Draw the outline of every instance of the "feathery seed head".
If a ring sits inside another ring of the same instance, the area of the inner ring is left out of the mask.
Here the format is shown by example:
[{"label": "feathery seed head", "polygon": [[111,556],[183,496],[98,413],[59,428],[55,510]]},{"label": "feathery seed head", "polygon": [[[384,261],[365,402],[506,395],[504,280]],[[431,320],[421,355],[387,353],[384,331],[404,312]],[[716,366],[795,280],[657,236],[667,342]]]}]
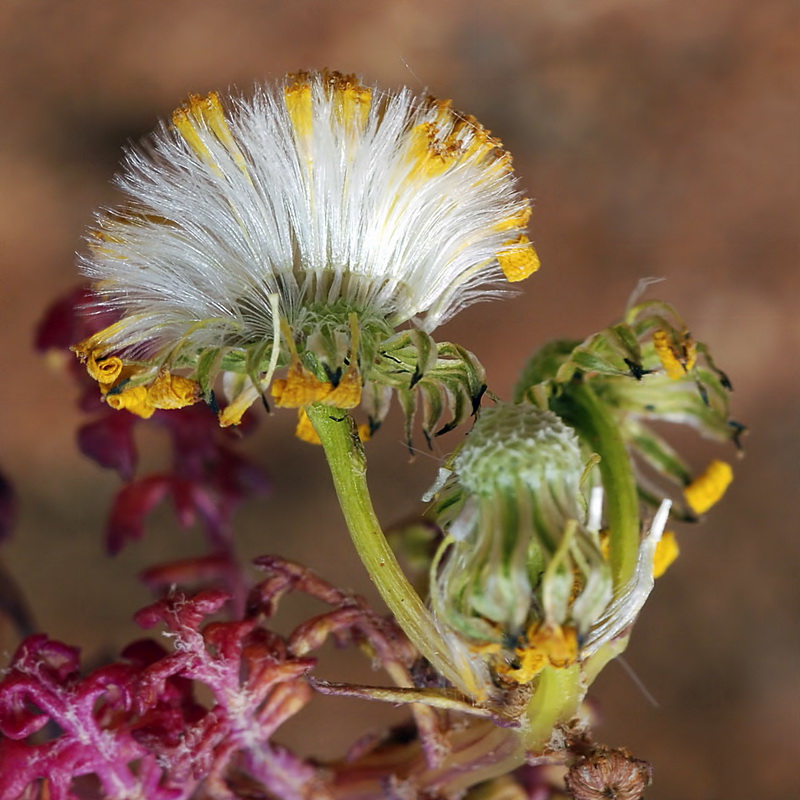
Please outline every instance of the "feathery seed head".
[{"label": "feathery seed head", "polygon": [[[292,406],[294,396],[335,404],[341,399],[333,395],[343,377],[364,387],[365,401],[386,413],[381,387],[410,390],[425,376],[447,396],[464,395],[475,404],[483,370],[466,351],[458,353],[426,339],[435,328],[470,303],[501,295],[503,284],[524,279],[538,268],[538,259],[524,232],[531,204],[516,191],[509,154],[475,119],[455,113],[447,102],[415,97],[408,90],[387,94],[361,84],[356,77],[325,71],[288,75],[281,87],[257,89],[254,97],[223,103],[218,94],[191,97],[154,136],[150,150],[130,152],[118,183],[129,199],[124,207],[101,215],[84,266],[102,306],[119,311],[120,321],[74,348],[92,369],[108,372],[123,364],[115,382],[100,382],[108,399],[139,414],[165,407],[151,389],[156,378],[182,369],[193,388],[179,393],[185,402],[211,398],[212,384],[220,372],[238,375],[227,383],[236,390],[220,422],[235,425],[248,406],[266,391],[276,368],[291,368],[275,401]],[[451,375],[458,361],[469,380],[432,376],[437,367]],[[416,342],[394,331],[405,322],[423,339]],[[346,399],[357,404],[362,394],[354,391]]]}]

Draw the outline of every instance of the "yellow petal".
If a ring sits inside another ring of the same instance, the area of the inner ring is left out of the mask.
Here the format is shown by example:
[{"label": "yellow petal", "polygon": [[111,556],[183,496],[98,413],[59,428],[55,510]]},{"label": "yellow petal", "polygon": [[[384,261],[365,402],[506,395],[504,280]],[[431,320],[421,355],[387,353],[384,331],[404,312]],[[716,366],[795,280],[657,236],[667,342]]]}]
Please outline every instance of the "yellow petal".
[{"label": "yellow petal", "polygon": [[344,374],[339,383],[322,401],[326,405],[347,409],[356,407],[361,402],[362,387],[362,383],[360,374],[357,369],[351,367]]},{"label": "yellow petal", "polygon": [[550,666],[561,668],[571,665],[576,660],[578,651],[577,642],[577,637],[575,629],[558,625],[537,624],[528,630],[528,639],[530,647],[539,649],[546,652]]},{"label": "yellow petal", "polygon": [[513,667],[505,663],[501,663],[495,668],[498,675],[508,681],[520,684],[526,684],[533,680],[548,664],[546,654],[539,650],[527,648],[516,651],[519,661],[519,667]]},{"label": "yellow petal", "polygon": [[199,386],[196,382],[184,377],[162,372],[148,389],[148,402],[156,409],[177,409],[196,403],[200,398],[201,394]]},{"label": "yellow petal", "polygon": [[667,531],[663,535],[656,547],[653,565],[653,578],[657,578],[661,577],[671,564],[675,561],[679,554],[679,549],[675,535],[673,531]]},{"label": "yellow petal", "polygon": [[416,125],[409,133],[409,141],[408,159],[413,164],[413,168],[409,175],[410,179],[426,181],[442,173],[453,163],[458,152],[453,148],[448,146],[439,138],[440,130],[435,123],[427,122]]},{"label": "yellow petal", "polygon": [[108,405],[117,410],[126,410],[142,418],[147,419],[153,415],[155,408],[148,400],[148,389],[143,386],[139,386],[117,393],[111,393],[106,395],[106,401]]},{"label": "yellow petal", "polygon": [[367,122],[372,100],[372,90],[362,85],[354,75],[343,75],[332,71],[328,76],[332,89],[332,98],[334,102],[334,114],[336,119],[348,133],[362,133]]},{"label": "yellow petal", "polygon": [[330,395],[334,388],[331,383],[321,381],[298,362],[289,367],[286,378],[273,381],[271,392],[277,407],[298,408],[314,402],[322,401]]},{"label": "yellow petal", "polygon": [[721,499],[733,478],[733,472],[730,465],[723,461],[714,460],[709,465],[706,470],[683,490],[686,501],[692,510],[698,514],[703,514]]},{"label": "yellow petal", "polygon": [[123,368],[123,361],[117,357],[110,357],[97,361],[95,351],[88,354],[86,362],[86,366],[88,374],[101,385],[108,386],[112,384],[118,379]]},{"label": "yellow petal", "polygon": [[518,282],[524,280],[539,269],[540,261],[536,252],[529,240],[523,233],[513,240],[509,241],[497,255],[497,259],[506,277],[509,282]]},{"label": "yellow petal", "polygon": [[577,635],[574,628],[538,622],[531,625],[526,636],[526,643],[515,651],[519,664],[518,668],[504,664],[500,665],[497,669],[498,674],[508,680],[521,684],[530,683],[545,667],[564,668],[576,662],[578,652]]},{"label": "yellow petal", "polygon": [[218,418],[220,427],[228,427],[234,425],[239,425],[244,414],[261,395],[261,391],[250,382],[248,382],[247,386],[219,413]]},{"label": "yellow petal", "polygon": [[676,344],[664,330],[656,330],[653,335],[653,342],[656,353],[668,376],[674,380],[682,378],[692,369],[696,362],[696,346],[688,334],[684,333],[680,342]]},{"label": "yellow petal", "polygon": [[172,121],[175,128],[198,157],[218,174],[222,174],[222,170],[204,140],[203,135],[211,135],[225,148],[241,171],[249,176],[245,159],[234,138],[225,116],[218,92],[211,92],[206,96],[190,95],[186,104],[173,113]]},{"label": "yellow petal", "polygon": [[321,445],[321,441],[308,416],[304,408],[298,409],[298,422],[295,431],[295,436],[299,439],[308,443],[317,445]]},{"label": "yellow petal", "polygon": [[128,325],[136,321],[137,317],[132,315],[110,325],[86,339],[70,347],[82,363],[86,362],[91,356],[99,357],[113,348],[107,345],[108,340],[119,335],[124,329]]},{"label": "yellow petal", "polygon": [[310,139],[313,128],[313,112],[311,86],[306,75],[299,73],[294,77],[293,82],[284,88],[284,100],[289,117],[298,139],[306,142]]},{"label": "yellow petal", "polygon": [[529,201],[525,199],[518,210],[494,226],[494,230],[501,231],[511,230],[515,228],[524,228],[529,221],[532,214],[532,209]]},{"label": "yellow petal", "polygon": [[202,119],[201,105],[204,99],[198,95],[191,94],[188,99],[187,103],[174,111],[172,117],[172,124],[184,140],[200,159],[219,173],[219,169],[211,153],[201,136],[202,127],[201,123]]},{"label": "yellow petal", "polygon": [[[311,444],[320,445],[321,441],[314,428],[304,408],[298,409],[298,422],[295,431],[295,436],[301,440]],[[357,431],[361,442],[365,442],[369,440],[370,436],[370,429],[368,424],[358,424]]]}]

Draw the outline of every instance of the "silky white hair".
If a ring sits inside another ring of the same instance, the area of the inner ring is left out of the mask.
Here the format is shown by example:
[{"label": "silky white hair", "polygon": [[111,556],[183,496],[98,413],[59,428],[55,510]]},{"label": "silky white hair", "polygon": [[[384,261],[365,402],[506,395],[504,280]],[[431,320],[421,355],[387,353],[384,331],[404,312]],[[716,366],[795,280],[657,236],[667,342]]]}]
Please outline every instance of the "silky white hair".
[{"label": "silky white hair", "polygon": [[[186,141],[174,126],[162,125],[147,146],[129,151],[117,183],[129,198],[126,207],[100,215],[91,254],[82,261],[83,272],[93,281],[102,305],[123,311],[123,321],[105,338],[105,348],[151,355],[179,341],[194,348],[228,345],[242,346],[269,338],[274,330],[269,295],[278,294],[281,312],[290,322],[305,305],[341,301],[385,317],[393,327],[410,320],[429,333],[468,304],[502,294],[503,272],[496,256],[521,230],[529,203],[517,192],[506,154],[492,141],[490,158],[478,146],[488,134],[471,119],[442,115],[442,105],[414,97],[407,89],[387,96],[372,88],[372,101],[361,126],[345,119],[321,73],[309,76],[312,116],[307,138],[300,136],[280,88],[260,87],[251,99],[233,98],[224,119],[233,139],[221,141],[210,126],[195,124],[200,149]],[[462,156],[428,175],[414,156],[420,126],[454,142]]]}]

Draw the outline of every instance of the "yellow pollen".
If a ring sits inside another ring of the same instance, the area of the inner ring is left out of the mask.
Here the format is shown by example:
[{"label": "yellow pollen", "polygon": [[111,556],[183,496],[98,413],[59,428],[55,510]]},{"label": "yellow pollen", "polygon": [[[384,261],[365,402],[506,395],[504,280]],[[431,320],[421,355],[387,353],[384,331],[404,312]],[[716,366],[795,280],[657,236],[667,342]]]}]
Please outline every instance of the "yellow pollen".
[{"label": "yellow pollen", "polygon": [[497,254],[497,259],[507,280],[511,282],[518,282],[524,280],[539,269],[540,261],[536,252],[529,240],[523,233],[514,239],[504,244],[504,249]]},{"label": "yellow pollen", "polygon": [[684,332],[679,343],[672,342],[666,331],[658,330],[653,333],[653,343],[658,357],[668,376],[674,380],[682,378],[694,367],[697,358],[696,347],[690,336]]},{"label": "yellow pollen", "polygon": [[435,110],[436,114],[435,122],[437,126],[447,126],[451,125],[455,116],[452,107],[452,100],[448,99],[438,99],[431,96],[426,97],[426,105]]},{"label": "yellow pollen", "polygon": [[705,471],[687,486],[683,490],[684,496],[689,506],[696,514],[703,514],[720,500],[733,479],[733,472],[731,466],[726,462],[715,460],[708,465]]},{"label": "yellow pollen", "polygon": [[413,127],[409,135],[410,146],[408,155],[411,162],[415,164],[415,168],[410,176],[426,180],[441,174],[454,163],[456,159],[463,151],[459,143],[449,137],[442,137],[442,132],[436,123],[426,122]]},{"label": "yellow pollen", "polygon": [[464,149],[463,158],[474,158],[479,161],[491,154],[500,147],[499,141],[493,138],[490,134],[478,121],[475,117],[469,115],[459,118],[451,138],[458,138],[468,143]]},{"label": "yellow pollen", "polygon": [[660,578],[668,568],[677,558],[679,554],[679,549],[675,535],[673,531],[667,531],[663,535],[656,547],[653,566],[653,578]]},{"label": "yellow pollen", "polygon": [[486,167],[486,177],[491,176],[499,165],[502,170],[509,162],[500,142],[473,117],[458,114],[452,110],[450,102],[427,98],[427,104],[432,114],[423,122],[412,128],[408,134],[407,158],[413,166],[409,176],[411,180],[429,180],[465,160],[476,161],[492,160]]},{"label": "yellow pollen", "polygon": [[520,663],[517,668],[502,663],[497,669],[498,674],[505,679],[520,684],[530,683],[545,667],[564,668],[576,662],[578,653],[577,636],[574,628],[544,623],[534,623],[528,630],[525,644],[514,651]]}]

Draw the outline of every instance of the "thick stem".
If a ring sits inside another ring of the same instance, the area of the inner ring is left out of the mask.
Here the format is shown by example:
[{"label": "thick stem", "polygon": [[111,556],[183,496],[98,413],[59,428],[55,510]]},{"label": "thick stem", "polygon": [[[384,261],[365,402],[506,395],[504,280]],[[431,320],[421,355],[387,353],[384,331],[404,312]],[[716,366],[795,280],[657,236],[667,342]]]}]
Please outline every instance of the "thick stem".
[{"label": "thick stem", "polygon": [[354,545],[369,575],[398,623],[419,652],[430,662],[435,669],[461,691],[476,700],[483,699],[487,691],[474,677],[472,666],[466,653],[461,658],[442,636],[433,617],[405,576],[383,533],[374,511],[366,480],[366,458],[353,421],[346,411],[315,403],[305,409],[323,445],[341,508]]},{"label": "thick stem", "polygon": [[586,691],[579,664],[575,664],[564,668],[545,667],[538,678],[538,682],[526,710],[528,725],[524,735],[526,750],[532,755],[543,754],[556,729],[567,724],[578,715],[581,703]]},{"label": "thick stem", "polygon": [[617,423],[611,414],[586,383],[575,383],[570,386],[565,396],[560,400],[558,409],[588,442],[601,458],[599,465],[603,485],[605,510],[609,528],[610,562],[616,589],[626,586],[635,572],[640,541],[640,528],[639,505],[635,480],[630,459]]}]

